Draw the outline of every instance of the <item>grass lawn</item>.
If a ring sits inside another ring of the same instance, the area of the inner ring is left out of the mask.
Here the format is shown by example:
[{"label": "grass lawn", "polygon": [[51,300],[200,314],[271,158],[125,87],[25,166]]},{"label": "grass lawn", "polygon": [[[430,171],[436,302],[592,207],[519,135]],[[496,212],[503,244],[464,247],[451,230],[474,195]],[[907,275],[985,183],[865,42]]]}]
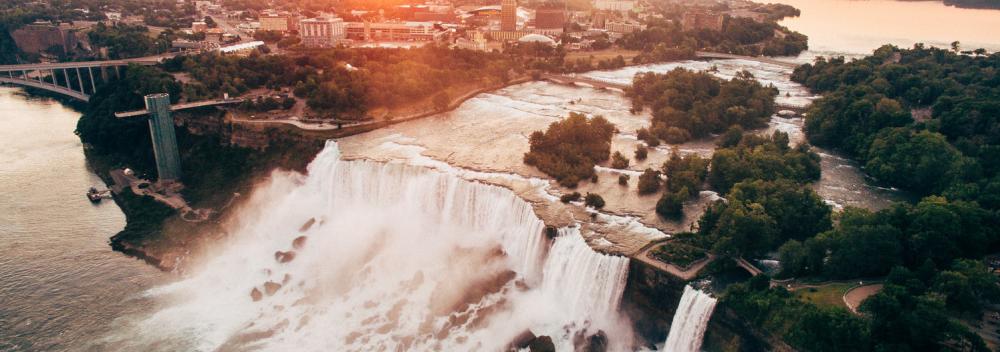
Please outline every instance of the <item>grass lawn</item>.
[{"label": "grass lawn", "polygon": [[839,307],[848,309],[843,300],[843,294],[855,284],[851,283],[833,283],[824,286],[812,288],[801,288],[794,291],[795,297],[803,301],[812,303],[820,306]]}]

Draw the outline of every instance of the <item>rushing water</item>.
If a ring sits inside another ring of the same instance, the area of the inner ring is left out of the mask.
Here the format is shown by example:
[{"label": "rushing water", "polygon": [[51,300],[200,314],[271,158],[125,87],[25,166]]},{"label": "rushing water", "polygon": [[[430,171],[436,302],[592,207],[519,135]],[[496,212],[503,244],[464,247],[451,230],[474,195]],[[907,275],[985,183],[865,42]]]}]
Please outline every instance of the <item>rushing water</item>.
[{"label": "rushing water", "polygon": [[141,262],[113,252],[107,244],[108,238],[124,226],[124,215],[110,200],[94,206],[85,198],[88,187],[102,185],[101,180],[88,170],[79,138],[73,134],[79,114],[50,99],[29,98],[16,89],[0,87],[0,176],[0,271],[0,350],[51,351],[86,349],[93,337],[108,333],[117,317],[144,311],[149,304],[139,293],[162,281],[163,273]]},{"label": "rushing water", "polygon": [[589,248],[574,228],[562,229],[552,244],[543,232],[544,226],[527,203],[505,188],[469,182],[448,174],[396,163],[341,160],[336,144],[331,142],[310,165],[308,175],[276,174],[268,185],[260,187],[247,208],[240,210],[241,222],[232,229],[232,240],[221,247],[206,264],[188,279],[150,291],[150,295],[172,303],[109,340],[133,350],[242,350],[246,349],[314,351],[427,350],[463,351],[500,350],[525,330],[552,337],[559,350],[572,350],[575,339],[604,331],[615,351],[631,345],[631,332],[617,312],[629,266],[627,258],[598,254]]},{"label": "rushing water", "polygon": [[[604,331],[616,351],[631,345],[632,333],[617,311],[629,260],[593,252],[590,247],[623,252],[665,235],[660,230],[684,229],[688,222],[664,223],[652,213],[655,197],[640,197],[615,182],[620,172],[636,176],[644,167],[655,167],[669,156],[669,146],[659,148],[624,172],[599,167],[600,183],[585,183],[580,190],[601,193],[608,202],[605,214],[593,214],[598,227],[564,227],[553,240],[542,236],[540,217],[572,209],[552,200],[562,192],[521,162],[529,133],[565,116],[570,111],[605,115],[622,130],[613,140],[613,149],[629,155],[636,144],[635,130],[648,124],[649,114],[629,115],[627,101],[619,93],[533,82],[477,96],[452,112],[346,139],[341,144],[354,158],[387,161],[341,161],[333,147],[324,152],[308,175],[278,174],[255,194],[228,242],[218,244],[217,256],[185,278],[174,277],[110,250],[106,239],[125,225],[121,212],[109,201],[93,206],[82,194],[102,182],[87,169],[79,139],[72,133],[79,115],[51,100],[27,98],[17,89],[0,88],[0,189],[5,193],[0,202],[0,350],[235,350],[258,347],[267,350],[353,350],[404,347],[429,350],[497,348],[526,329],[553,337],[560,350],[571,349],[576,337]],[[1000,50],[1000,11],[956,9],[934,1],[780,0],[802,9],[802,16],[782,23],[809,36],[811,50],[798,58],[804,62],[817,55],[863,55],[887,42],[905,47],[920,42],[943,47],[956,40],[966,49]],[[857,164],[822,150],[823,177],[814,187],[830,204],[879,208],[900,197],[898,192],[869,186]],[[783,104],[805,104],[816,97],[788,79],[788,69],[738,60],[692,61],[588,73],[603,79],[627,81],[639,71],[663,72],[678,66],[702,70],[716,65],[720,78],[742,69],[779,88]],[[696,350],[714,299],[687,288],[666,345]],[[769,129],[788,132],[794,141],[802,141],[801,119],[774,118]],[[679,146],[682,153],[711,154],[712,141],[697,141]],[[590,213],[572,213],[567,223],[581,223]],[[300,225],[313,217],[319,220],[300,234]],[[592,235],[594,229],[605,231],[604,237]],[[716,198],[706,191],[703,201]]]},{"label": "rushing water", "polygon": [[672,321],[670,331],[664,345],[663,351],[676,352],[699,352],[707,326],[715,307],[717,300],[705,293],[690,286],[685,286],[684,292],[678,306]]},{"label": "rushing water", "polygon": [[1000,51],[1000,10],[964,9],[944,5],[942,1],[852,0],[778,0],[777,2],[791,5],[801,10],[801,17],[783,19],[781,24],[808,36],[810,50],[801,56],[810,60],[813,56],[846,55],[856,56],[869,54],[875,49],[885,44],[892,44],[903,47],[910,47],[916,42],[948,49],[952,41],[960,41],[964,50],[984,48],[990,51]]}]

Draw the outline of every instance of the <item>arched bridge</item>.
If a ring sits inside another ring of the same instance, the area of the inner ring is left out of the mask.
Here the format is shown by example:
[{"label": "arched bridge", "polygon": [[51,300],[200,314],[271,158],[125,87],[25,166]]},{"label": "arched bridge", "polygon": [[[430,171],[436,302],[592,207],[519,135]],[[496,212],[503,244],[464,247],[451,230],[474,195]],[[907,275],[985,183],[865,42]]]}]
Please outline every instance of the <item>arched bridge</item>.
[{"label": "arched bridge", "polygon": [[119,79],[121,74],[120,67],[131,64],[148,65],[155,65],[168,58],[179,55],[175,53],[162,55],[120,60],[92,61],[49,63],[11,65],[0,65],[0,84],[9,84],[36,88],[45,90],[83,101],[88,101],[90,96],[95,92],[99,82],[108,82],[110,73]]}]

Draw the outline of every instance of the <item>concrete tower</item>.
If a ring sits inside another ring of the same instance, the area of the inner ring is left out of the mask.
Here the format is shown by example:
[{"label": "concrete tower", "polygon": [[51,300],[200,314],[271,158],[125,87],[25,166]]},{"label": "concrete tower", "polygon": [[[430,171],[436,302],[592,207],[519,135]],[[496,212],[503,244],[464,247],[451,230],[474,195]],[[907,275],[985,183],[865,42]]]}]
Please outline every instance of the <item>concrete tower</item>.
[{"label": "concrete tower", "polygon": [[148,120],[157,168],[159,181],[177,181],[181,176],[181,167],[173,120],[170,111],[170,99],[168,93],[145,95],[146,108],[150,115]]},{"label": "concrete tower", "polygon": [[501,31],[517,31],[517,0],[502,0],[501,5]]}]

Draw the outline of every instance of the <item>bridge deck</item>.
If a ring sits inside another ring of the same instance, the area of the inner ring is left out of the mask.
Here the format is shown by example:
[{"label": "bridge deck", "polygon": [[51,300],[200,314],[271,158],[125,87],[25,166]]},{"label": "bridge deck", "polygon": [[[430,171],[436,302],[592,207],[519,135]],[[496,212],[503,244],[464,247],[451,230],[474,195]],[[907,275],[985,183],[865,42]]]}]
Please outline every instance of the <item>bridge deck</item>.
[{"label": "bridge deck", "polygon": [[[209,100],[171,105],[169,110],[175,111],[211,106],[224,105],[244,102],[244,98],[230,98],[228,99],[223,99]],[[115,118],[127,118],[140,116],[148,114],[148,110],[142,109],[144,110],[140,110],[125,112],[115,112]]]},{"label": "bridge deck", "polygon": [[49,70],[56,69],[99,67],[124,66],[133,63],[144,65],[154,65],[160,63],[163,59],[172,58],[180,53],[169,53],[160,55],[128,59],[115,60],[95,61],[65,62],[10,65],[0,65],[0,72],[17,71]]}]

